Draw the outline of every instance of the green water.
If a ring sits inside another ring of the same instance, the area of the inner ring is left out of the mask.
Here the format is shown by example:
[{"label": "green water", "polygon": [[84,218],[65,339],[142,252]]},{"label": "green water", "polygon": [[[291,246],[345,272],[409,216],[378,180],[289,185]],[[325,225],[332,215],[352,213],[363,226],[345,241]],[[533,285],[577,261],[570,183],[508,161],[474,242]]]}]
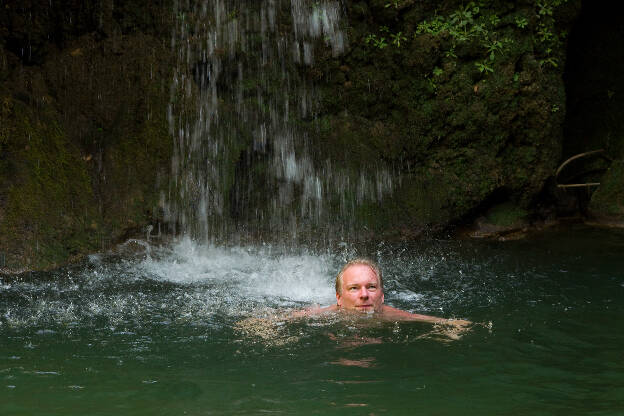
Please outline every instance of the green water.
[{"label": "green water", "polygon": [[[0,277],[0,415],[138,415],[283,414],[568,415],[620,415],[624,413],[624,232],[578,228],[549,233],[523,241],[500,243],[444,240],[409,244],[375,244],[364,247],[343,246],[320,254],[267,247],[225,249],[199,246],[187,241],[170,248],[128,248],[127,253],[93,256],[83,264],[54,272]],[[332,318],[290,322],[272,321],[268,336],[238,329],[244,320],[314,303],[329,304],[332,300],[332,277],[345,259],[359,252],[378,259],[386,275],[386,303],[415,312],[460,317],[492,325],[479,325],[456,341],[431,333],[431,326],[419,323],[380,323],[372,319],[348,320]]]}]

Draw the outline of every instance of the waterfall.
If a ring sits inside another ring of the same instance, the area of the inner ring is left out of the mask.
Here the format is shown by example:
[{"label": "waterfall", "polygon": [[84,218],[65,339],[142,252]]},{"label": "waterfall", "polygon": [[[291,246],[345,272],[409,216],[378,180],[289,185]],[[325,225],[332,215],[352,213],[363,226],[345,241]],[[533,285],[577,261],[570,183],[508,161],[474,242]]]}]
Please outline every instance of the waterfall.
[{"label": "waterfall", "polygon": [[161,198],[166,220],[175,227],[174,232],[205,241],[258,236],[296,239],[307,233],[317,234],[348,231],[354,224],[354,208],[366,201],[378,201],[393,188],[393,177],[388,169],[380,166],[353,173],[329,160],[319,160],[311,141],[319,107],[318,94],[308,71],[314,66],[316,54],[338,57],[347,49],[342,6],[338,1],[276,0],[178,0],[175,5],[176,25],[170,42],[176,57],[168,115],[169,127],[174,143],[171,186]]}]

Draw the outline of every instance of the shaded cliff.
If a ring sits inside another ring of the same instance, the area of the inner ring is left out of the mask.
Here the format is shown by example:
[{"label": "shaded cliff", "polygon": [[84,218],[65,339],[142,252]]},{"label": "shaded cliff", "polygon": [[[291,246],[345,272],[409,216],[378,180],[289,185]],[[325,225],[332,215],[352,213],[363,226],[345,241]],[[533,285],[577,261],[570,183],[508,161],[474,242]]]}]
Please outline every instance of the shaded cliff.
[{"label": "shaded cliff", "polygon": [[158,198],[156,179],[167,170],[171,152],[166,120],[166,106],[169,98],[170,50],[166,41],[170,6],[163,4],[147,7],[137,2],[86,4],[82,2],[4,1],[0,13],[0,102],[2,106],[0,116],[0,249],[4,266],[17,269],[50,266],[66,261],[73,256],[105,248],[129,232],[151,221]]},{"label": "shaded cliff", "polygon": [[621,115],[624,110],[624,81],[621,76],[624,66],[624,56],[621,52],[621,46],[624,41],[624,29],[619,21],[616,6],[609,3],[584,1],[581,16],[572,29],[568,51],[569,59],[564,76],[567,94],[567,111],[564,131],[563,156],[567,158],[585,152],[603,149],[601,153],[572,162],[570,168],[563,173],[563,182],[600,183],[600,186],[567,191],[563,196],[575,202],[574,208],[579,208],[591,221],[622,226],[624,221],[624,121]]},{"label": "shaded cliff", "polygon": [[369,1],[349,4],[351,49],[346,56],[338,60],[328,60],[318,75],[324,82],[325,113],[321,115],[321,137],[323,148],[335,151],[334,157],[351,164],[355,158],[369,164],[379,159],[400,167],[402,184],[392,199],[381,206],[362,207],[361,215],[378,218],[381,226],[399,223],[408,233],[467,220],[497,204],[512,203],[514,213],[536,208],[540,192],[555,170],[561,156],[562,126],[566,108],[562,71],[566,63],[565,49],[568,31],[579,10],[579,2],[465,2]]},{"label": "shaded cliff", "polygon": [[[301,72],[316,88],[318,101],[310,115],[297,123],[309,132],[309,143],[318,172],[327,164],[344,168],[353,175],[382,166],[392,171],[396,178],[393,192],[380,199],[365,200],[354,207],[355,224],[372,232],[410,236],[472,220],[487,211],[504,223],[514,223],[518,218],[554,216],[553,174],[565,154],[563,130],[567,107],[563,75],[566,64],[568,35],[581,8],[578,0],[439,2],[408,0],[343,1],[348,44],[344,53],[336,55],[329,44],[320,39],[314,63],[288,69]],[[169,190],[172,139],[166,122],[174,60],[170,35],[176,17],[169,2],[153,2],[148,6],[134,2],[85,5],[80,2],[8,2],[1,9],[0,56],[0,245],[5,265],[13,268],[49,266],[90,251],[99,250],[127,236],[144,232],[144,226],[162,221],[158,200],[160,192]],[[235,127],[245,134],[222,162],[228,188],[224,190],[225,212],[235,222],[255,213],[274,209],[268,195],[275,191],[275,184],[267,180],[267,163],[275,149],[269,144],[259,150],[252,134],[242,125]],[[289,2],[281,2],[282,9],[280,30],[289,30]],[[235,109],[236,102],[218,102],[222,110]],[[254,79],[248,79],[249,98],[253,99]],[[236,66],[222,70],[235,78]],[[235,51],[243,59],[251,52]],[[281,88],[277,78],[270,85]]]}]

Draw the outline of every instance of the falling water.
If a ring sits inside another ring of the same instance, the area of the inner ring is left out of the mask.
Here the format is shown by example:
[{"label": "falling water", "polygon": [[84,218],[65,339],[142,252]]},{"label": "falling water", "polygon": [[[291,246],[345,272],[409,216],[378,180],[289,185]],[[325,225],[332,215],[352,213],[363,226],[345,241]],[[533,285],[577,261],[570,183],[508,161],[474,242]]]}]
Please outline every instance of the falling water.
[{"label": "falling water", "polygon": [[347,47],[342,9],[339,1],[273,0],[248,1],[240,0],[205,0],[196,2],[180,1],[175,6],[176,25],[171,42],[177,61],[172,83],[168,119],[175,146],[172,161],[172,184],[167,195],[161,195],[167,221],[177,228],[173,231],[202,241],[231,239],[248,236],[274,237],[296,239],[307,231],[319,235],[331,229],[346,231],[354,227],[354,209],[361,203],[378,201],[393,188],[393,178],[389,170],[382,166],[353,173],[329,160],[321,160],[312,143],[319,108],[318,95],[308,70],[313,67],[316,55],[339,57]]}]

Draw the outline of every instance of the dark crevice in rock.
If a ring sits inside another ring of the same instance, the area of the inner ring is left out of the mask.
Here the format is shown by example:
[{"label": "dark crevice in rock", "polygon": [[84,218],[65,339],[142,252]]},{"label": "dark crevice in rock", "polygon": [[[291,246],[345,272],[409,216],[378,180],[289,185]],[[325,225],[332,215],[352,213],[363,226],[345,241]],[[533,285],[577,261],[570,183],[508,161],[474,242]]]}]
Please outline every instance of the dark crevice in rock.
[{"label": "dark crevice in rock", "polygon": [[566,89],[566,117],[564,125],[564,138],[561,162],[575,155],[593,150],[604,149],[603,153],[573,161],[559,176],[559,183],[600,183],[600,186],[565,189],[558,189],[556,194],[559,211],[570,215],[574,206],[582,216],[600,217],[624,214],[624,179],[613,173],[612,162],[621,160],[624,156],[624,80],[621,75],[624,71],[624,56],[621,49],[624,39],[624,27],[621,23],[616,3],[583,0],[581,13],[570,33],[567,62],[564,77]]}]

